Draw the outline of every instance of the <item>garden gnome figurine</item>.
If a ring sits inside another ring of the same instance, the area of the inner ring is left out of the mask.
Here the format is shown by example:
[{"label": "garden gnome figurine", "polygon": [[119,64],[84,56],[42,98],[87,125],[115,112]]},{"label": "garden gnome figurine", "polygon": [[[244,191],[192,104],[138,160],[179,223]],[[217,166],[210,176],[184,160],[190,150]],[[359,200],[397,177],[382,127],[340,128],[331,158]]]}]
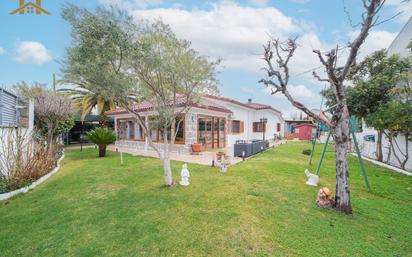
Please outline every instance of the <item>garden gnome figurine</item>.
[{"label": "garden gnome figurine", "polygon": [[187,164],[183,164],[181,172],[181,181],[178,183],[182,186],[186,186],[190,185],[189,179],[190,175],[189,170],[187,168]]},{"label": "garden gnome figurine", "polygon": [[330,189],[326,187],[324,187],[320,189],[317,196],[317,200],[316,202],[318,206],[322,208],[326,208],[333,207],[334,205],[334,200],[332,196],[332,193]]},{"label": "garden gnome figurine", "polygon": [[307,168],[305,171],[305,175],[306,175],[308,179],[306,183],[307,185],[314,186],[318,186],[319,178],[319,176],[315,174],[310,173]]}]

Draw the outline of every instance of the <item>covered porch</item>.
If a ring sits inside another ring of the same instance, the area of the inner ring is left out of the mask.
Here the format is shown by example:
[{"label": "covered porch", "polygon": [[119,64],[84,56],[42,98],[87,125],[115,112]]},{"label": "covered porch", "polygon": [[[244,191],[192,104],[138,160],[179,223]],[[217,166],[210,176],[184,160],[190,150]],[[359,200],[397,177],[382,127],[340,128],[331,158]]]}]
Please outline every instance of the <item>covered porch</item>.
[{"label": "covered porch", "polygon": [[[175,125],[170,127],[167,134],[169,142],[171,141],[171,134],[177,133],[174,142],[170,143],[171,152],[178,154],[192,154],[192,145],[201,145],[201,152],[216,151],[220,149],[226,152],[226,154],[234,154],[230,151],[226,151],[227,143],[227,139],[229,114],[227,111],[213,110],[201,108],[193,108],[190,112],[185,114],[181,122],[176,121]],[[161,149],[164,143],[163,133],[155,127],[151,128],[151,121],[155,119],[155,113],[149,112],[142,114],[146,122],[146,126],[150,128],[149,134],[147,136],[142,127],[133,116],[127,113],[124,113],[113,116],[115,120],[115,129],[117,136],[116,147],[124,149],[129,148],[140,152],[153,151],[149,143],[149,138],[157,146]]]}]

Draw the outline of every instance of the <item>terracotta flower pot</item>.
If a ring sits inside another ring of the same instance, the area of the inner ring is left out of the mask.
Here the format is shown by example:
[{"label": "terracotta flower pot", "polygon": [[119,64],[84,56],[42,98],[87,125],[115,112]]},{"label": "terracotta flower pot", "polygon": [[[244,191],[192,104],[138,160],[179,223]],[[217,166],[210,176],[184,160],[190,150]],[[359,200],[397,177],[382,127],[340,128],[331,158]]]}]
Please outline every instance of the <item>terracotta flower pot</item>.
[{"label": "terracotta flower pot", "polygon": [[196,144],[192,144],[192,152],[195,153],[200,153],[202,151],[201,147],[202,149],[202,145],[197,143]]}]

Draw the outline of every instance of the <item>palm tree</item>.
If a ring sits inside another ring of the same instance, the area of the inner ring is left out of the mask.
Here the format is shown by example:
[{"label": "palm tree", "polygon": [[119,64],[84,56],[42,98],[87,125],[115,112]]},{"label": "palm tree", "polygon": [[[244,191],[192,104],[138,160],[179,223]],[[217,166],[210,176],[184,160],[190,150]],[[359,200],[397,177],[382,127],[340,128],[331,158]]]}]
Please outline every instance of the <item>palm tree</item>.
[{"label": "palm tree", "polygon": [[76,107],[80,110],[80,118],[83,123],[85,118],[92,110],[95,106],[97,109],[97,113],[100,117],[99,123],[102,127],[106,127],[107,118],[104,113],[109,110],[117,108],[114,101],[106,98],[98,94],[92,92],[84,88],[80,87],[76,87],[71,89],[63,89],[59,90],[69,93],[72,97],[73,102]]},{"label": "palm tree", "polygon": [[114,143],[116,140],[116,135],[113,131],[112,129],[101,128],[97,128],[87,133],[86,138],[95,144],[98,145],[99,149],[99,157],[105,157],[106,155],[106,149],[107,145]]}]

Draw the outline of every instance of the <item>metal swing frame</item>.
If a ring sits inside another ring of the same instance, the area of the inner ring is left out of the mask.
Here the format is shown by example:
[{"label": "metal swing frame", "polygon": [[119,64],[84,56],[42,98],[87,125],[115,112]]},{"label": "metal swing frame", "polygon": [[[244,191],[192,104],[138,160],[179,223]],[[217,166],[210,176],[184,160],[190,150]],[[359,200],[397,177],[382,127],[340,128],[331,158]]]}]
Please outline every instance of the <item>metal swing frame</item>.
[{"label": "metal swing frame", "polygon": [[[366,171],[361,154],[360,153],[359,146],[357,141],[352,123],[352,122],[349,121],[350,131],[351,134],[354,142],[355,148],[360,166],[362,171],[362,174],[364,178],[364,182],[366,187],[368,191],[371,191],[371,189]],[[317,165],[316,171],[316,175],[318,175],[322,164],[327,147],[331,136],[331,131],[329,131],[327,138],[324,145],[322,149],[321,155]],[[313,154],[315,149],[316,139],[318,132],[320,128],[319,123],[317,123],[316,135],[312,141],[312,149],[309,162],[309,165],[313,164],[312,163]]]}]

